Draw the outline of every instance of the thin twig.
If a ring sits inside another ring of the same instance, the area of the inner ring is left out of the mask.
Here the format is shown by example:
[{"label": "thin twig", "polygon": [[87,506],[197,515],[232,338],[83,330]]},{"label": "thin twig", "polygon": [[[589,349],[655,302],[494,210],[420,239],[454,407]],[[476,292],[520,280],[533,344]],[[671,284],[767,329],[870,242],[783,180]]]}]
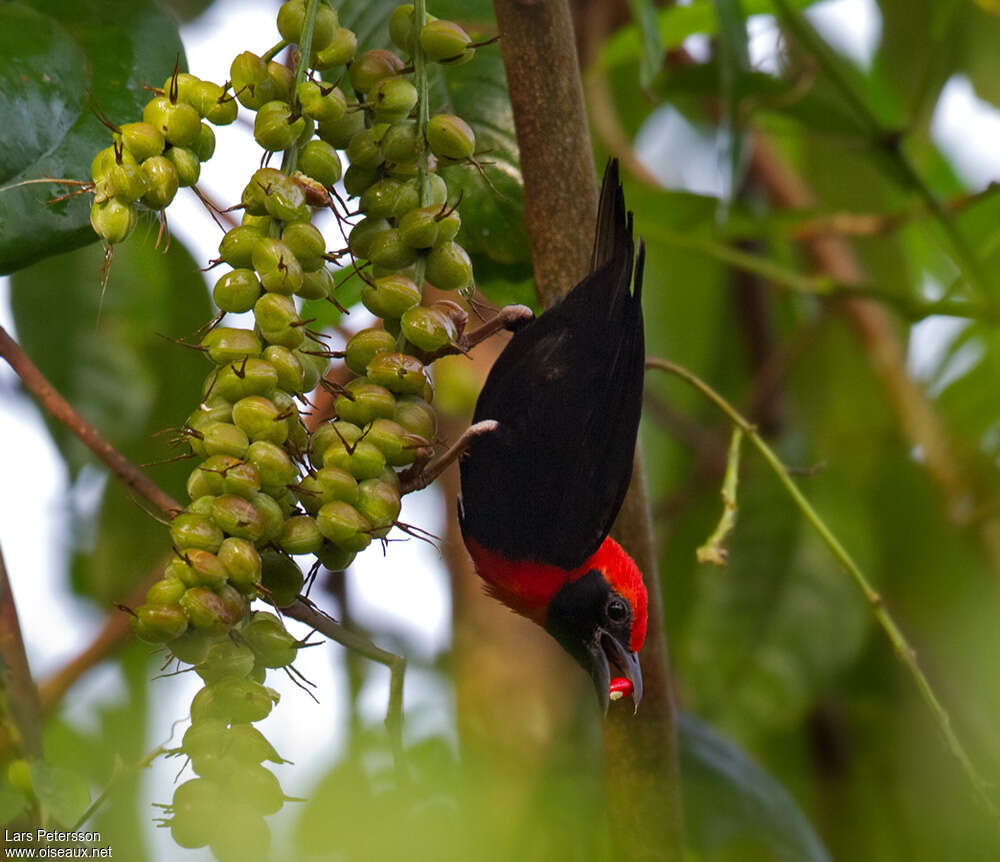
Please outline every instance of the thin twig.
[{"label": "thin twig", "polygon": [[775,0],[775,6],[784,27],[814,58],[831,83],[850,105],[869,140],[893,164],[902,182],[917,193],[941,227],[949,241],[955,261],[965,276],[967,282],[977,293],[981,300],[990,303],[991,299],[982,265],[955,223],[952,215],[915,168],[902,147],[903,133],[885,127],[854,84],[843,72],[836,55],[799,10],[794,8],[785,0]]},{"label": "thin twig", "polygon": [[163,746],[158,746],[157,748],[149,752],[139,761],[127,769],[118,764],[107,784],[69,831],[76,832],[90,819],[118,786],[127,779],[136,775],[142,770],[149,767],[156,758],[168,750]]},{"label": "thin twig", "polygon": [[183,508],[126,459],[104,439],[98,431],[81,417],[53,387],[20,347],[1,326],[0,329],[0,353],[30,391],[36,396],[47,411],[73,433],[127,486],[170,517]]},{"label": "thin twig", "polygon": [[400,475],[400,493],[404,495],[425,488],[435,479],[454,461],[461,455],[476,437],[496,430],[498,423],[494,420],[483,420],[468,427],[459,439],[441,456],[433,462],[420,467],[411,473],[408,469]]},{"label": "thin twig", "polygon": [[723,545],[735,526],[737,509],[737,490],[743,430],[738,426],[733,428],[721,493],[723,512],[715,529],[707,541],[695,551],[698,563],[711,563],[718,566],[726,566],[728,551]]},{"label": "thin twig", "polygon": [[[130,638],[129,615],[115,610],[108,615],[103,626],[88,646],[61,668],[40,683],[39,690],[42,712],[45,716],[51,713],[66,693],[86,672],[111,655]],[[134,608],[143,602],[148,588],[163,575],[163,569],[173,556],[172,551],[148,573],[121,604]]]},{"label": "thin twig", "polygon": [[38,693],[31,675],[10,582],[1,550],[0,551],[0,671],[12,718],[20,734],[24,752],[31,759],[42,758],[42,746],[40,712]]},{"label": "thin twig", "polygon": [[672,362],[657,358],[647,358],[645,367],[666,372],[682,379],[715,404],[747,437],[772,469],[792,499],[841,565],[848,573],[872,609],[873,614],[891,643],[894,650],[912,677],[922,698],[930,710],[949,749],[969,779],[978,800],[994,819],[1000,819],[1000,814],[991,796],[991,788],[975,767],[953,728],[950,715],[939,699],[919,665],[916,652],[886,607],[882,597],[872,586],[863,572],[794,482],[785,466],[748,420],[708,384],[686,369]]},{"label": "thin twig", "polygon": [[307,624],[323,635],[347,648],[387,667],[390,672],[390,689],[385,723],[388,731],[398,773],[403,781],[406,776],[403,761],[402,729],[403,725],[403,689],[407,658],[379,648],[365,636],[343,626],[307,599],[301,598],[281,613]]}]

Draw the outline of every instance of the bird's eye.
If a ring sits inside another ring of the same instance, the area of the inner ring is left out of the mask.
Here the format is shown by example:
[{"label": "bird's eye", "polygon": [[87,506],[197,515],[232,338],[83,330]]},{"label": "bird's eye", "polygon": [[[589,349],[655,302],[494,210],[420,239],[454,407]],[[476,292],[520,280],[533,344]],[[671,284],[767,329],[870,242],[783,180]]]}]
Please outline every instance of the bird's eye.
[{"label": "bird's eye", "polygon": [[629,616],[629,611],[625,602],[618,598],[612,598],[608,603],[606,610],[606,614],[609,621],[616,623],[622,623],[627,621]]}]

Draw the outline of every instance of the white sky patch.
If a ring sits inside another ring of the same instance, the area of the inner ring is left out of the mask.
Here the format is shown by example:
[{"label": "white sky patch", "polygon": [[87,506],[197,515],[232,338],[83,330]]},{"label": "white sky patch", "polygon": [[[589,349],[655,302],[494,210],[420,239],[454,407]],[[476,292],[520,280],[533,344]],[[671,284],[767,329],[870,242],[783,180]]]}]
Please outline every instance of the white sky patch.
[{"label": "white sky patch", "polygon": [[882,25],[881,16],[875,0],[826,0],[808,7],[805,14],[820,33],[838,53],[842,54],[866,69],[870,68],[875,53],[880,42]]},{"label": "white sky patch", "polygon": [[952,77],[945,85],[935,108],[931,126],[932,137],[964,181],[972,188],[978,188],[1000,179],[1000,110],[977,96],[968,78],[959,74]]}]

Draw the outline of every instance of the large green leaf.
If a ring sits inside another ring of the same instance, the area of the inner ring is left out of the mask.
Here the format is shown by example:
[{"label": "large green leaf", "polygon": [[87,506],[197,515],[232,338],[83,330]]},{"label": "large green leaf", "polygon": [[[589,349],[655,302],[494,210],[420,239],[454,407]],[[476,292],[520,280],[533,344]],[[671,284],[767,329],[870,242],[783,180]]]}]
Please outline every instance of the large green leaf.
[{"label": "large green leaf", "polygon": [[692,716],[682,713],[678,717],[678,746],[683,788],[686,840],[699,858],[716,862],[743,862],[757,859],[772,862],[823,862],[832,858],[789,792],[735,745]]},{"label": "large green leaf", "polygon": [[89,180],[92,157],[111,140],[94,112],[102,112],[115,124],[138,120],[150,95],[143,86],[162,84],[179,57],[183,62],[183,52],[175,22],[151,0],[36,0],[30,3],[12,2],[0,4],[0,178],[0,273],[12,272],[50,254],[67,251],[97,239],[89,224],[90,194],[82,194],[53,204],[49,201],[74,187],[46,183],[17,186],[20,182],[49,178]]},{"label": "large green leaf", "polygon": [[[102,251],[95,246],[44,261],[17,273],[12,280],[12,306],[20,343],[60,393],[119,450],[137,464],[171,457],[166,435],[154,437],[155,433],[181,424],[197,403],[202,380],[210,368],[200,355],[162,338],[187,338],[211,316],[207,293],[195,262],[176,240],[165,255],[154,248],[155,228],[139,229],[131,240],[117,247],[106,290],[99,285]],[[123,586],[143,572],[166,547],[166,532],[114,481],[105,495],[104,512],[97,530],[80,537],[90,553],[79,558],[78,573],[90,594],[107,599],[120,598]],[[96,464],[92,455],[61,425],[50,427],[74,477],[84,464]],[[183,480],[192,465],[183,462],[150,468],[150,476],[176,498],[183,490]]]}]

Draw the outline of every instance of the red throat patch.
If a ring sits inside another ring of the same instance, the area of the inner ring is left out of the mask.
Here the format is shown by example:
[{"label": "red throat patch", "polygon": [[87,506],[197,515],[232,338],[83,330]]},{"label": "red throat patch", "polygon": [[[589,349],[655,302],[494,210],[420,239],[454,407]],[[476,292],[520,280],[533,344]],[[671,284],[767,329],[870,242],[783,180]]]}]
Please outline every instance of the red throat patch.
[{"label": "red throat patch", "polygon": [[486,583],[488,592],[513,610],[544,627],[548,605],[560,588],[592,570],[600,571],[613,589],[630,603],[633,614],[630,647],[635,653],[640,650],[646,638],[648,597],[641,573],[632,559],[617,542],[608,536],[599,548],[582,566],[570,571],[551,565],[529,561],[514,561],[492,552],[470,539],[465,541],[478,573]]}]

